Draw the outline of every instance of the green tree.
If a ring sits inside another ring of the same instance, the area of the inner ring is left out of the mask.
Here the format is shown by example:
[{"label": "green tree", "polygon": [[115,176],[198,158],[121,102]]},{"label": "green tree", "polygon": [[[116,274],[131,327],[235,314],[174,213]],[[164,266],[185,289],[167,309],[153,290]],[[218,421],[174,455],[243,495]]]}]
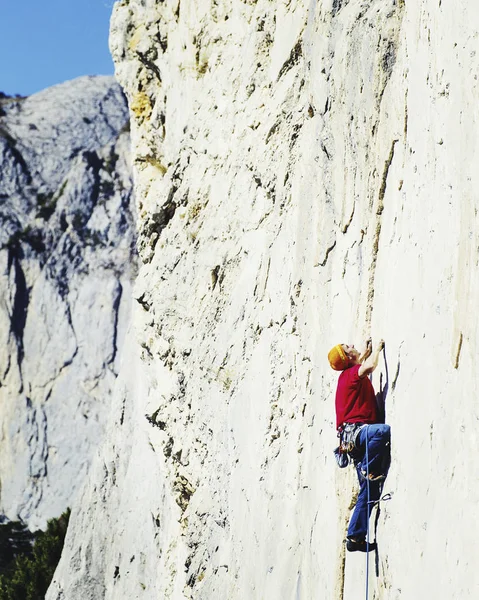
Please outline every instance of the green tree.
[{"label": "green tree", "polygon": [[29,544],[23,546],[23,552],[17,551],[12,561],[6,565],[0,575],[0,600],[43,600],[61,555],[70,514],[70,508],[59,518],[48,521],[46,531],[38,531],[33,534],[34,541],[33,547]]},{"label": "green tree", "polygon": [[34,536],[27,528],[26,524],[21,521],[12,521],[0,525],[0,574],[5,573],[16,557],[20,555],[31,555]]}]

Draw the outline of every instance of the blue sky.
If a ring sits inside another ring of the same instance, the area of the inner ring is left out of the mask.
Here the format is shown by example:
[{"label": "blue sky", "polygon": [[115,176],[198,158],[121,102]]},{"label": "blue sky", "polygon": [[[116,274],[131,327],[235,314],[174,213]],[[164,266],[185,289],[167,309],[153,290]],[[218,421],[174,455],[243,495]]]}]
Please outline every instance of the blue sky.
[{"label": "blue sky", "polygon": [[10,95],[28,95],[61,82],[83,75],[100,75],[113,74],[113,65],[108,47],[109,22],[114,0],[0,0],[0,91]]}]

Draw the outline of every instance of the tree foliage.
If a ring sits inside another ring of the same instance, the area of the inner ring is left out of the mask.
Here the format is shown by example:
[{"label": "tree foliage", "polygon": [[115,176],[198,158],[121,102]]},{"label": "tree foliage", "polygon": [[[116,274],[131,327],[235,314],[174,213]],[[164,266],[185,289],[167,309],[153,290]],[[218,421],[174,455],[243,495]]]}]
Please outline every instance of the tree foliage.
[{"label": "tree foliage", "polygon": [[10,522],[0,527],[0,600],[43,600],[60,558],[70,515],[69,509],[59,518],[48,521],[46,531],[38,531],[33,534],[29,532],[24,524],[20,522]]}]

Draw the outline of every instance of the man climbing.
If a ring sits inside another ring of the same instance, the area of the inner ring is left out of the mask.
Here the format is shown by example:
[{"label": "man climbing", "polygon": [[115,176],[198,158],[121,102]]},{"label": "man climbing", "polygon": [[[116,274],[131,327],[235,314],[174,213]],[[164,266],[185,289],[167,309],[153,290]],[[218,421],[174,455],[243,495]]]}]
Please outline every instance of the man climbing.
[{"label": "man climbing", "polygon": [[343,372],[339,376],[336,394],[336,424],[340,441],[340,452],[347,452],[354,462],[359,479],[360,489],[356,505],[349,524],[346,545],[348,551],[359,551],[368,552],[376,549],[376,544],[367,542],[369,517],[375,502],[379,500],[390,462],[390,426],[379,422],[378,409],[374,389],[368,376],[377,368],[380,352],[385,347],[382,339],[373,351],[371,340],[367,341],[365,351],[361,355],[353,345],[341,344],[334,347],[328,354],[329,364],[335,370]]}]

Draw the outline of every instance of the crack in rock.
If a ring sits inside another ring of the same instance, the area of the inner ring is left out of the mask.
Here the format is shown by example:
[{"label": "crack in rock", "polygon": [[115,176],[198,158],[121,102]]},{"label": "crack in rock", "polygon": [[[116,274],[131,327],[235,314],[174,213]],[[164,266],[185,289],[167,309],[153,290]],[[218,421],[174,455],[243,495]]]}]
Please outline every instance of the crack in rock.
[{"label": "crack in rock", "polygon": [[381,218],[384,208],[384,199],[386,191],[388,174],[394,157],[395,144],[399,141],[396,139],[392,141],[388,157],[385,162],[378,198],[378,203],[376,211],[376,221],[372,252],[372,258],[370,268],[366,316],[366,322],[370,327],[372,317],[373,305],[375,290],[375,279],[378,253],[382,224]]}]

